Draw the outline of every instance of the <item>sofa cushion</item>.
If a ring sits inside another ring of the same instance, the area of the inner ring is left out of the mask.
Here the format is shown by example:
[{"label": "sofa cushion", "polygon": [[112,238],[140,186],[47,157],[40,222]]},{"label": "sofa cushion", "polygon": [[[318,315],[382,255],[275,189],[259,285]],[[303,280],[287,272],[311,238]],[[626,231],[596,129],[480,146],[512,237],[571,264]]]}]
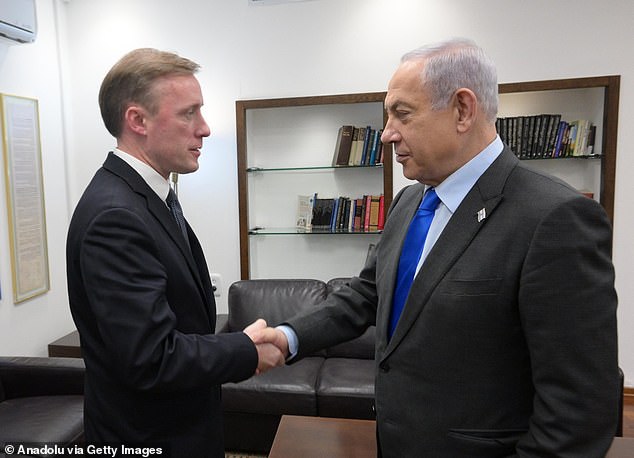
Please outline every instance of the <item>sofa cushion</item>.
[{"label": "sofa cushion", "polygon": [[319,416],[346,418],[371,419],[375,418],[374,405],[375,360],[348,358],[327,358],[322,366],[317,387],[317,408]]},{"label": "sofa cushion", "polygon": [[326,298],[327,288],[324,282],[317,280],[297,280],[293,279],[285,280],[266,280],[244,280],[235,282],[230,286],[228,294],[229,315],[228,322],[228,329],[232,332],[240,331],[259,318],[264,318],[270,326],[274,326],[292,317],[298,313],[322,302]]},{"label": "sofa cushion", "polygon": [[223,411],[279,415],[284,414],[317,416],[316,386],[320,369],[324,361],[322,357],[307,357],[292,365],[284,366],[276,368],[238,383],[227,383],[222,386]]},{"label": "sofa cushion", "polygon": [[8,442],[53,443],[51,442],[66,444],[75,443],[83,438],[83,395],[57,395],[55,396],[39,396],[8,399],[0,403],[0,444]]}]

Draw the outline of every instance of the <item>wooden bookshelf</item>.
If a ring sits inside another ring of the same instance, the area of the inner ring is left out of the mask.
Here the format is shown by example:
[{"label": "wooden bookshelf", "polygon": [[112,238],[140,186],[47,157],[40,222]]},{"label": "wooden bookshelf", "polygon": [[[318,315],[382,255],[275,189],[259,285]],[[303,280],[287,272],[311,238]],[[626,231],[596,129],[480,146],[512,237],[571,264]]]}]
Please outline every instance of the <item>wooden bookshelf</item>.
[{"label": "wooden bookshelf", "polygon": [[[370,104],[373,116],[382,125],[373,127],[381,128],[385,125],[386,116],[383,104],[386,92],[365,93],[266,99],[240,100],[236,102],[237,158],[239,198],[240,240],[240,266],[242,279],[251,278],[251,265],[250,238],[255,236],[249,231],[257,222],[249,221],[250,207],[253,203],[249,191],[250,169],[258,165],[250,162],[252,146],[249,142],[251,125],[248,116],[258,110],[267,110],[271,116],[275,118],[275,111],[303,107],[307,109],[316,108],[323,111],[334,110],[343,106],[358,106]],[[325,144],[317,163],[305,164],[289,163],[282,157],[275,167],[288,170],[329,169],[334,151],[334,145],[338,127],[331,129],[332,144]],[[381,173],[381,192],[384,196],[385,208],[389,208],[393,195],[392,164],[392,149],[384,148],[384,161],[380,167],[372,167]],[[328,243],[341,243],[336,240],[342,234],[336,234]],[[345,173],[357,173],[354,167],[347,167]],[[364,237],[363,233],[357,234],[347,234],[345,237]],[[367,173],[362,170],[370,167],[356,167],[359,173]],[[342,123],[357,124],[352,120]],[[359,188],[359,195],[364,194],[363,190]],[[324,234],[314,234],[318,237],[324,237]],[[317,190],[326,193],[327,189]],[[272,156],[278,155],[275,151]]]},{"label": "wooden bookshelf", "polygon": [[614,217],[614,197],[616,162],[620,79],[619,75],[562,79],[499,84],[499,95],[507,94],[564,91],[599,88],[603,90],[602,127],[602,135],[600,149],[601,156],[600,191],[600,202],[612,222]]}]

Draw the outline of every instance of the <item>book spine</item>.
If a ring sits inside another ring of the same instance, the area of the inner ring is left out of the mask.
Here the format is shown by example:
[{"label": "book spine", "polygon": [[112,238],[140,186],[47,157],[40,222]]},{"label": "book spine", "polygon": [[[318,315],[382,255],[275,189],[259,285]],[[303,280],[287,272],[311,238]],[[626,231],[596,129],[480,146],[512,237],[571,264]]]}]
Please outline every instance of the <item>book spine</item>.
[{"label": "book spine", "polygon": [[379,200],[379,210],[378,221],[378,225],[377,229],[381,232],[384,228],[385,220],[385,199],[383,194],[381,194]]},{"label": "book spine", "polygon": [[364,223],[364,232],[369,232],[370,228],[371,203],[372,196],[370,195],[366,195],[365,197],[364,210],[365,208]]}]

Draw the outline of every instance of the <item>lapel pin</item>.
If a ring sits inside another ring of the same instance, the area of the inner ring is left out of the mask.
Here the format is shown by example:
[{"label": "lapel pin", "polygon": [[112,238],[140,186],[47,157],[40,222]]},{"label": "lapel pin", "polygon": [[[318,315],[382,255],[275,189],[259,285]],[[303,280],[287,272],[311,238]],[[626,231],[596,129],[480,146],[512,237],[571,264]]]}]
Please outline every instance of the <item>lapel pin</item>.
[{"label": "lapel pin", "polygon": [[486,218],[486,210],[487,209],[483,208],[477,212],[477,219],[478,223],[482,221]]}]

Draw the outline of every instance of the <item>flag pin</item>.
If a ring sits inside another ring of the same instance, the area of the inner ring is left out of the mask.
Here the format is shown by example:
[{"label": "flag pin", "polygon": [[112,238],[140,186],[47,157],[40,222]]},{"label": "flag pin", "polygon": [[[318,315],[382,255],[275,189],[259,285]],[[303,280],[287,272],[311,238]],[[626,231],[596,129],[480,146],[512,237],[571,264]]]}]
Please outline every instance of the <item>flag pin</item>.
[{"label": "flag pin", "polygon": [[486,210],[487,209],[483,208],[477,212],[477,218],[478,222],[480,222],[486,218]]}]

